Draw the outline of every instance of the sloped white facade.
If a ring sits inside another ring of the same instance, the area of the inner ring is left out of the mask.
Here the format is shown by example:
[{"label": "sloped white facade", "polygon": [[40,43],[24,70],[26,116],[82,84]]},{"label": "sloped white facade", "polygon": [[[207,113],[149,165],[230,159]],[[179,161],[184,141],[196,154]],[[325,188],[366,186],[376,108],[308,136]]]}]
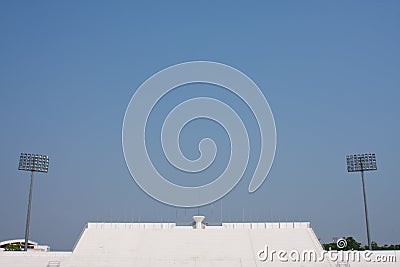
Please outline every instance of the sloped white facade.
[{"label": "sloped white facade", "polygon": [[[262,253],[268,246],[269,254],[271,250],[280,251],[315,251],[319,256],[323,250],[309,223],[305,222],[295,222],[291,223],[225,223],[220,226],[206,226],[199,229],[189,226],[178,226],[173,223],[88,223],[72,252],[0,252],[0,266],[28,266],[33,267],[58,266],[79,267],[99,266],[103,267],[120,266],[208,266],[227,266],[231,267],[240,266],[361,266],[399,266],[399,263],[381,264],[375,265],[371,263],[352,263],[348,265],[338,265],[340,262],[327,259],[320,261],[283,262],[278,259],[276,254],[264,261],[260,260],[266,254]],[[396,252],[390,252],[393,256]]]}]

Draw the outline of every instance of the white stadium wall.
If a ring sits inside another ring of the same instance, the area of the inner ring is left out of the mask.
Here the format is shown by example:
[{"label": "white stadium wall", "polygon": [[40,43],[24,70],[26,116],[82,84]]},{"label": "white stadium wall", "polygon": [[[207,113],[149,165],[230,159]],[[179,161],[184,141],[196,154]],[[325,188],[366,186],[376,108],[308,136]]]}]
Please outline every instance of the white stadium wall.
[{"label": "white stadium wall", "polygon": [[[43,267],[67,266],[71,267],[78,266],[82,267],[97,266],[105,267],[118,266],[208,266],[227,266],[231,267],[240,266],[365,266],[400,266],[397,262],[392,263],[354,262],[343,262],[326,258],[322,261],[314,260],[308,260],[294,262],[290,260],[286,261],[279,260],[276,253],[266,259],[266,247],[269,255],[272,251],[315,251],[317,256],[323,254],[323,249],[314,232],[308,222],[286,222],[284,223],[225,223],[220,226],[205,226],[198,228],[190,226],[178,226],[174,223],[88,223],[72,252],[0,252],[0,265],[9,267],[16,266]],[[400,256],[398,251],[377,252],[375,253],[396,256]]]}]

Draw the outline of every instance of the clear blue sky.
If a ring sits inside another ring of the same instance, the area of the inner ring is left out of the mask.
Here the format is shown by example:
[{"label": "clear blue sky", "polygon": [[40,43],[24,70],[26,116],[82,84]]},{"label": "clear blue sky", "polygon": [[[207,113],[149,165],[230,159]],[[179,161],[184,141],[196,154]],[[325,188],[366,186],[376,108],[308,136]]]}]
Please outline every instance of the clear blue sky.
[{"label": "clear blue sky", "polygon": [[[400,243],[398,152],[400,148],[399,100],[400,94],[400,2],[393,1],[272,1],[261,3],[241,3],[206,1],[137,4],[132,2],[72,1],[0,1],[0,8],[0,186],[0,239],[23,238],[29,187],[29,173],[17,171],[19,152],[43,153],[50,156],[50,172],[36,176],[31,219],[31,239],[50,246],[56,250],[70,250],[87,221],[145,221],[176,220],[185,221],[198,210],[176,209],[157,202],[141,191],[130,176],[124,161],[121,142],[121,130],[125,110],[136,88],[150,76],[168,66],[192,60],[208,60],[228,64],[244,72],[257,83],[268,100],[275,117],[278,140],[275,161],[268,178],[258,191],[249,195],[247,189],[250,179],[245,177],[233,191],[223,199],[223,219],[241,221],[244,213],[245,220],[288,221],[310,221],[322,242],[330,242],[332,237],[351,236],[365,244],[365,227],[360,176],[346,173],[345,154],[356,152],[376,152],[379,171],[367,173],[366,180],[372,239],[380,243]],[[199,210],[212,221],[219,220],[219,202]],[[189,146],[186,153],[197,148],[189,134],[182,137]],[[211,125],[210,131],[220,131]]]}]

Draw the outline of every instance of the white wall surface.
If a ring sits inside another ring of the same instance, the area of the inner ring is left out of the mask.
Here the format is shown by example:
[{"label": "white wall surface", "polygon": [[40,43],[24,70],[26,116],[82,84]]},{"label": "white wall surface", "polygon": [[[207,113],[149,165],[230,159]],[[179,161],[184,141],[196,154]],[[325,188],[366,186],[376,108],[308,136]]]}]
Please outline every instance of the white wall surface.
[{"label": "white wall surface", "polygon": [[[226,223],[221,226],[207,226],[203,229],[194,229],[189,226],[177,226],[172,223],[89,223],[83,232],[81,237],[72,252],[0,252],[0,265],[9,267],[18,266],[45,267],[66,266],[70,267],[77,266],[83,267],[96,266],[106,267],[111,266],[201,266],[289,266],[338,266],[337,262],[333,262],[327,259],[322,262],[283,262],[270,257],[265,261],[258,260],[258,252],[268,246],[269,250],[299,251],[312,250],[320,254],[323,250],[309,223],[297,222],[286,223]],[[374,264],[365,262],[358,263],[352,263],[346,266],[400,266],[399,263]],[[397,252],[385,252],[393,254]]]}]

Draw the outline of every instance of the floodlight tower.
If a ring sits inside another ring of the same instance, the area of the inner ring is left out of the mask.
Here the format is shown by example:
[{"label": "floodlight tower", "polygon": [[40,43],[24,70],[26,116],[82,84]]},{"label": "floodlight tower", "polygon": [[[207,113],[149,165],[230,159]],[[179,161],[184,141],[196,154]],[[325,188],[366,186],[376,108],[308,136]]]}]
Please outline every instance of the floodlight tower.
[{"label": "floodlight tower", "polygon": [[358,154],[348,155],[346,156],[347,162],[347,171],[350,172],[361,172],[362,184],[364,202],[364,206],[366,223],[367,234],[368,246],[369,250],[372,250],[371,243],[368,218],[365,187],[364,176],[364,171],[372,171],[377,170],[376,157],[374,153],[369,153],[371,154]]},{"label": "floodlight tower", "polygon": [[32,197],[32,193],[34,178],[34,172],[42,172],[47,173],[49,165],[49,157],[45,155],[30,154],[26,153],[21,153],[20,158],[18,170],[31,171],[31,179],[29,197],[27,216],[25,234],[25,238],[24,251],[27,251],[28,248],[29,234],[30,217]]}]

